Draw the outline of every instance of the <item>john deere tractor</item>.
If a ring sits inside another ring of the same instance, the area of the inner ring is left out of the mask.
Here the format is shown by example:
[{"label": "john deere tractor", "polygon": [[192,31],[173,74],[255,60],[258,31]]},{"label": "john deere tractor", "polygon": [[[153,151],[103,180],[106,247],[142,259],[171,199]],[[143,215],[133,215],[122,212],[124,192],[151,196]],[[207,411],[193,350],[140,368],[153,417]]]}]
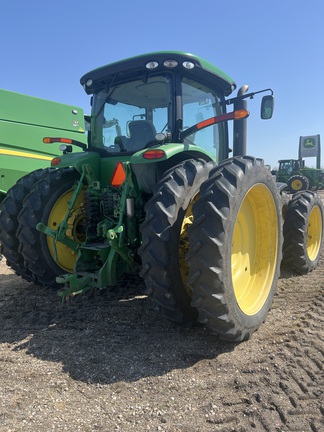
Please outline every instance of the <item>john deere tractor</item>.
[{"label": "john deere tractor", "polygon": [[305,160],[286,159],[284,160],[279,160],[279,170],[275,173],[278,182],[283,182],[287,184],[286,189],[289,193],[295,193],[304,190],[312,190],[323,189],[324,185],[324,171],[321,169],[311,168],[305,167]]},{"label": "john deere tractor", "polygon": [[[236,97],[229,97],[236,87],[232,78],[210,63],[194,55],[173,51],[151,53],[116,62],[89,72],[81,78],[81,84],[91,99],[91,124],[87,146],[65,137],[44,137],[48,145],[62,141],[62,154],[52,160],[51,167],[33,172],[22,178],[8,193],[1,206],[0,223],[2,248],[8,264],[24,279],[55,288],[64,297],[94,289],[112,288],[125,275],[138,274],[144,279],[148,294],[168,319],[179,324],[193,324],[198,321],[227,341],[240,341],[249,338],[265,319],[272,303],[283,258],[283,265],[304,274],[316,267],[322,249],[323,237],[323,207],[317,193],[306,191],[294,196],[283,211],[282,186],[277,184],[261,159],[246,155],[246,137],[247,99],[265,91],[261,104],[261,118],[271,119],[273,107],[273,93],[271,89],[249,92],[247,86],[241,87]],[[232,151],[228,139],[228,124],[232,120],[234,126]],[[71,152],[76,145],[82,149],[78,152]],[[288,224],[283,225],[284,214]]]}]

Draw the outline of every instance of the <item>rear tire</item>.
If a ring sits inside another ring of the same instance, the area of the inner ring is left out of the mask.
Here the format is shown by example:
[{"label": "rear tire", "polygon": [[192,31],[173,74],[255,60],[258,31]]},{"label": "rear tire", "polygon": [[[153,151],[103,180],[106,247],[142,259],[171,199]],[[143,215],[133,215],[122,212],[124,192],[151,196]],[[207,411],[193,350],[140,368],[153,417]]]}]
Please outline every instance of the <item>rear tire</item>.
[{"label": "rear tire", "polygon": [[230,159],[211,171],[209,179],[202,185],[199,198],[193,207],[194,223],[189,231],[190,249],[187,259],[189,266],[189,275],[188,284],[192,289],[192,306],[198,310],[199,315],[198,320],[222,339],[233,341],[247,340],[264,321],[271,306],[273,297],[276,291],[280,268],[282,244],[282,219],[279,193],[270,171],[264,167],[263,161],[246,156]]},{"label": "rear tire", "polygon": [[[36,229],[36,225],[40,222],[52,229],[57,229],[60,223],[66,215],[68,203],[72,195],[72,188],[79,177],[77,171],[71,168],[62,168],[51,171],[39,182],[35,184],[31,191],[26,197],[23,203],[23,207],[18,218],[19,226],[18,231],[18,235],[21,251],[28,269],[42,284],[57,288],[62,286],[56,283],[56,277],[68,272],[72,272],[76,259],[76,253],[61,243],[57,242],[57,262],[53,249],[53,241],[52,237],[47,236]],[[83,228],[84,213],[80,200],[75,207],[72,211],[69,220],[69,230],[71,238],[77,240],[78,234]],[[83,198],[81,193],[80,199]]]},{"label": "rear tire", "polygon": [[287,184],[288,191],[293,194],[300,191],[309,189],[309,181],[305,176],[299,175],[294,175],[288,179]]},{"label": "rear tire", "polygon": [[191,292],[186,283],[188,269],[184,258],[189,248],[187,233],[188,226],[192,224],[192,204],[196,198],[201,185],[208,177],[210,170],[216,165],[212,162],[208,163],[202,160],[188,160],[169,170],[156,186],[153,196],[146,205],[146,218],[141,227],[142,237],[142,246],[138,249],[142,260],[142,269],[141,273],[146,285],[148,294],[161,311],[164,317],[179,324],[190,324],[196,321],[197,311],[190,305],[191,299]]},{"label": "rear tire", "polygon": [[34,275],[27,268],[23,257],[19,251],[19,241],[17,237],[18,221],[18,216],[22,208],[23,201],[34,185],[36,183],[46,176],[51,169],[51,168],[47,169],[41,169],[34,171],[19,179],[15,185],[9,190],[5,198],[0,205],[0,240],[2,247],[2,252],[7,261],[7,265],[13,269],[17,275],[28,281],[37,282]]},{"label": "rear tire", "polygon": [[323,227],[324,213],[322,200],[316,192],[306,191],[295,194],[289,203],[288,208],[286,212],[283,230],[284,234],[283,255],[282,268],[291,270],[299,274],[305,274],[313,270],[317,267],[323,247]]}]

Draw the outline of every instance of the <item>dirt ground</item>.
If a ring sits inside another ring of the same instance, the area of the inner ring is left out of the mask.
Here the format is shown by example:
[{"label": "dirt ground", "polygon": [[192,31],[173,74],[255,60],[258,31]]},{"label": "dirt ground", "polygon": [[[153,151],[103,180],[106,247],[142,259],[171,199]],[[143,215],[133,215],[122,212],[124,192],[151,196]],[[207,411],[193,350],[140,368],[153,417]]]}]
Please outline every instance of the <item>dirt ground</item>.
[{"label": "dirt ground", "polygon": [[273,306],[267,320],[249,341],[238,344],[224,343],[201,328],[177,328],[162,319],[145,294],[142,283],[123,284],[112,291],[101,291],[76,297],[69,303],[62,304],[54,292],[26,282],[14,275],[3,259],[0,263],[0,431],[15,431],[140,431],[190,432],[211,431],[305,431],[318,432],[324,430],[324,390],[323,367],[324,343],[323,309],[324,303],[324,259],[312,274],[301,277],[284,275],[280,280]]}]

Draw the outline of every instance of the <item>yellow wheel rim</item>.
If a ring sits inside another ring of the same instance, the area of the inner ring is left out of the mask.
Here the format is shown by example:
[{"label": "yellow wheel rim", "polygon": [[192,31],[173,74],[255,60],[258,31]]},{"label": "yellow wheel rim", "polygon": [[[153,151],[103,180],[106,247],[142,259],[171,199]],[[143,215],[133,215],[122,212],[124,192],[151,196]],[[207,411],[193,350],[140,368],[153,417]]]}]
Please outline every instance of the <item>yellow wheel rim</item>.
[{"label": "yellow wheel rim", "polygon": [[263,184],[256,184],[247,192],[241,204],[235,224],[232,241],[231,260],[232,282],[237,303],[244,314],[251,316],[256,314],[266,302],[272,286],[278,258],[278,215],[275,201],[271,192],[267,186]]},{"label": "yellow wheel rim", "polygon": [[320,208],[315,205],[311,212],[309,219],[307,234],[307,253],[310,260],[313,261],[317,258],[320,250],[322,238],[322,217]]},{"label": "yellow wheel rim", "polygon": [[194,219],[192,211],[193,204],[198,198],[199,194],[197,194],[190,203],[185,213],[181,227],[180,231],[179,246],[179,262],[181,278],[185,289],[190,297],[192,296],[192,290],[188,286],[186,282],[188,278],[189,270],[188,266],[186,262],[185,257],[189,249],[189,244],[188,229],[192,224]]},{"label": "yellow wheel rim", "polygon": [[[84,212],[83,208],[84,196],[82,192],[77,199],[75,205],[70,214],[68,221],[68,228],[66,234],[70,238],[80,242],[85,241],[84,222]],[[73,271],[76,260],[76,253],[66,246],[59,242],[56,243],[56,249],[57,257],[55,260],[54,246],[54,242],[52,237],[47,236],[47,242],[50,253],[59,266],[66,271],[72,273]],[[47,224],[49,228],[56,230],[66,215],[69,203],[72,197],[73,191],[70,190],[66,192],[57,200],[50,213]]]},{"label": "yellow wheel rim", "polygon": [[291,184],[292,189],[296,191],[299,191],[301,188],[302,190],[303,184],[300,180],[294,180]]}]

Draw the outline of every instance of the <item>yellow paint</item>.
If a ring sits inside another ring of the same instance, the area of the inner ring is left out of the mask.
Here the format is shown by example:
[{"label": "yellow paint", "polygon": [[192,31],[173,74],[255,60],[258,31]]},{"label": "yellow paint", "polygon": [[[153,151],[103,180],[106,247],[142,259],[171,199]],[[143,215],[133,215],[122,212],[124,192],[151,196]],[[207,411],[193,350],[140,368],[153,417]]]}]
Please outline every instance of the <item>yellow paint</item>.
[{"label": "yellow paint", "polygon": [[29,153],[17,151],[0,149],[0,154],[6,155],[9,156],[15,156],[27,158],[44,160],[49,161],[51,161],[52,160],[54,156],[43,156],[36,154]]},{"label": "yellow paint", "polygon": [[314,206],[311,212],[309,219],[307,231],[307,253],[310,260],[313,261],[317,258],[321,248],[322,238],[323,233],[322,230],[322,215],[319,206]]},{"label": "yellow paint", "polygon": [[[74,240],[81,242],[85,241],[84,208],[83,201],[84,203],[84,194],[81,192],[76,201],[75,206],[71,211],[68,221],[68,228],[66,232],[67,236]],[[53,237],[47,236],[47,242],[49,250],[53,258],[61,268],[70,273],[74,272],[74,266],[77,258],[77,254],[64,244],[58,242],[54,245]],[[68,190],[61,195],[53,206],[49,215],[48,221],[47,223],[49,228],[53,230],[57,230],[61,222],[63,221],[68,210],[69,204],[72,198],[73,190]],[[55,258],[55,250],[56,248],[57,258]]]},{"label": "yellow paint", "polygon": [[232,279],[235,297],[239,307],[246,315],[253,316],[262,308],[266,301],[270,292],[272,286],[278,258],[278,218],[276,204],[270,190],[263,184],[256,184],[247,192],[242,202],[238,212],[233,234],[231,256]]}]

